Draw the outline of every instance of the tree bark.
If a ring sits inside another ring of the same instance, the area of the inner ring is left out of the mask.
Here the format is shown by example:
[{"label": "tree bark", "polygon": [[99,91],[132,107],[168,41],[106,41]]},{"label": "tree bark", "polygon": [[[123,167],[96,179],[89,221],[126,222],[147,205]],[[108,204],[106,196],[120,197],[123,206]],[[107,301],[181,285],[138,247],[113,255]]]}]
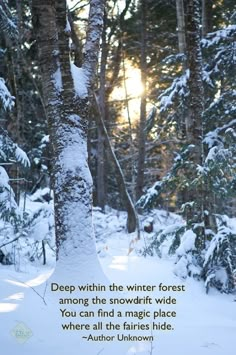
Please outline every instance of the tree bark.
[{"label": "tree bark", "polygon": [[81,67],[82,65],[82,45],[80,40],[76,32],[75,27],[72,16],[72,15],[69,10],[68,13],[68,20],[70,25],[71,31],[71,37],[73,44],[74,59],[74,63],[77,67]]},{"label": "tree bark", "polygon": [[[178,42],[179,52],[182,56],[183,54],[182,67],[182,73],[185,74],[187,69],[186,56],[187,47],[186,42],[186,23],[185,8],[185,4],[184,0],[176,0],[176,15],[177,19],[178,35]],[[179,113],[180,125],[180,135],[183,139],[186,135],[186,125],[187,109],[182,104],[182,108]],[[184,200],[184,196],[183,194],[183,198]]]},{"label": "tree bark", "polygon": [[[106,136],[104,136],[104,130],[103,123],[106,127],[106,122],[108,114],[108,103],[109,97],[119,76],[120,66],[122,58],[121,51],[122,53],[122,43],[121,38],[123,34],[122,31],[124,24],[124,19],[132,0],[126,0],[124,9],[118,17],[115,25],[111,26],[110,32],[107,35],[107,15],[105,10],[104,17],[104,23],[102,37],[102,42],[100,66],[100,84],[98,92],[98,102],[100,115],[102,116],[103,124],[102,124],[100,119],[97,120],[97,132],[98,136],[97,151],[98,158],[97,159],[96,196],[96,202],[103,210],[106,202],[106,179],[105,172],[106,168],[105,155],[105,146]],[[115,56],[111,78],[106,78],[106,72],[109,42],[114,34],[117,30],[117,22],[119,23],[118,34],[118,43]],[[129,216],[128,218],[130,227],[128,229],[132,231],[135,230],[134,224],[129,221],[133,219]],[[73,37],[74,47],[79,46],[79,41]],[[128,216],[132,214],[129,207],[126,208],[129,210]],[[80,48],[75,48],[76,53]]]},{"label": "tree bark", "polygon": [[138,166],[137,170],[136,193],[136,200],[139,200],[143,193],[144,180],[145,164],[145,159],[146,153],[145,155],[146,133],[145,129],[146,123],[146,113],[147,115],[146,108],[147,100],[146,95],[147,95],[146,91],[147,79],[147,63],[146,59],[147,53],[146,54],[147,48],[146,17],[147,7],[146,1],[142,0],[141,3],[141,63],[141,67],[140,65],[141,73],[141,79],[143,90],[141,97],[140,112],[139,132],[138,149]]},{"label": "tree bark", "polygon": [[195,161],[197,164],[201,164],[202,150],[202,116],[204,109],[204,102],[203,98],[204,96],[202,74],[202,57],[200,43],[200,23],[199,4],[199,0],[188,0],[187,3],[188,7],[187,8],[187,61],[189,72],[189,89],[190,93],[189,100],[189,107],[188,118],[186,124],[186,129],[188,142],[195,144],[196,149],[195,156]]},{"label": "tree bark", "polygon": [[188,113],[186,123],[186,127],[187,141],[189,145],[190,154],[188,172],[187,172],[190,183],[188,190],[188,201],[194,203],[194,207],[189,209],[187,216],[187,223],[196,229],[197,237],[196,246],[200,249],[204,247],[205,239],[205,230],[208,228],[215,229],[215,219],[212,212],[211,199],[211,192],[207,190],[207,183],[203,177],[198,178],[200,182],[195,181],[199,175],[198,169],[202,167],[204,162],[203,141],[203,125],[204,103],[204,93],[202,69],[202,57],[200,41],[200,0],[188,0],[187,3],[187,61],[189,72],[189,92]]},{"label": "tree bark", "polygon": [[92,97],[92,92],[91,88],[95,78],[98,61],[99,53],[100,40],[102,33],[103,25],[103,21],[105,6],[105,0],[90,0],[89,22],[88,25],[86,42],[85,46],[84,51],[83,65],[82,66],[88,78],[87,83],[88,89]]},{"label": "tree bark", "polygon": [[[33,0],[33,22],[37,40],[42,78],[42,86],[49,125],[53,157],[53,182],[55,213],[55,223],[56,241],[60,265],[64,266],[59,270],[65,273],[76,265],[86,265],[92,274],[98,263],[96,254],[92,224],[92,180],[87,161],[87,131],[88,109],[88,95],[79,95],[75,89],[71,69],[69,54],[69,38],[66,30],[66,0]],[[88,32],[88,41],[86,49],[84,68],[81,72],[81,86],[84,77],[88,88],[91,88],[95,74],[102,24],[104,1],[90,0],[90,16]]]},{"label": "tree bark", "polygon": [[[97,204],[103,211],[106,203],[105,174],[105,140],[102,127],[101,128],[100,120],[98,120],[97,129],[97,187],[96,192],[97,190]],[[104,18],[104,25],[102,37],[101,52],[100,77],[99,98],[99,102],[100,112],[105,123],[106,119],[106,74],[107,52],[108,54],[106,39],[106,21]]]},{"label": "tree bark", "polygon": [[202,0],[202,37],[205,37],[207,34],[208,33],[212,31],[212,14],[213,4],[213,0]]},{"label": "tree bark", "polygon": [[137,227],[138,235],[138,239],[140,236],[139,224],[138,217],[134,205],[126,187],[125,179],[120,165],[118,160],[117,159],[113,149],[111,145],[108,133],[105,124],[103,120],[102,114],[100,110],[100,106],[97,98],[95,96],[96,105],[97,103],[98,119],[98,123],[101,127],[104,138],[109,151],[109,155],[111,158],[116,170],[116,178],[120,187],[121,194],[123,195],[124,202],[128,217],[127,220],[127,229],[129,233],[130,233],[134,232]]},{"label": "tree bark", "polygon": [[[10,123],[7,125],[7,129],[11,134],[15,142],[21,145],[24,141],[23,133],[24,131],[24,91],[23,68],[24,67],[21,48],[22,42],[22,4],[19,2],[17,2],[16,7],[17,20],[18,26],[18,30],[17,41],[12,42],[5,34],[6,41],[8,45],[9,49],[11,64],[13,84],[13,90],[15,98],[15,108],[11,117]],[[19,166],[15,163],[10,170],[11,177],[14,181],[12,184],[15,195],[15,200],[19,206],[20,200],[20,196],[19,171]]]},{"label": "tree bark", "polygon": [[[186,136],[190,151],[189,163],[186,174],[190,183],[187,189],[187,199],[191,206],[187,210],[186,216],[187,220],[187,225],[191,228],[198,224],[200,227],[203,216],[203,192],[199,185],[192,184],[197,175],[197,167],[202,165],[203,152],[202,145],[202,119],[204,107],[203,104],[203,97],[202,64],[202,60],[200,42],[200,23],[199,0],[187,0],[187,20],[186,24],[187,46],[187,63],[189,71],[189,87],[188,110],[188,114],[186,117]],[[203,228],[199,228],[198,233],[198,248],[202,247]]]},{"label": "tree bark", "polygon": [[185,26],[185,19],[184,4],[184,0],[176,0],[176,11],[177,19],[178,33],[178,37],[179,53],[186,54],[186,45]]}]

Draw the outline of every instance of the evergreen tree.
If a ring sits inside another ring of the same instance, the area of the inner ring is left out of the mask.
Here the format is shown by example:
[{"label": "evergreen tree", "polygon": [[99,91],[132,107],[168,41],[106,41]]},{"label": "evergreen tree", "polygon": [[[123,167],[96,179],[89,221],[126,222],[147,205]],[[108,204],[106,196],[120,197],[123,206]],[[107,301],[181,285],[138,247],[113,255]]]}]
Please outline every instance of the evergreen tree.
[{"label": "evergreen tree", "polygon": [[[146,208],[151,208],[161,193],[171,191],[175,193],[180,190],[183,203],[181,208],[187,222],[186,227],[192,234],[184,234],[180,238],[179,228],[174,235],[172,244],[177,252],[179,248],[187,251],[179,255],[178,265],[184,267],[188,270],[186,274],[194,274],[191,270],[194,265],[196,275],[206,278],[206,285],[213,284],[218,284],[222,290],[233,290],[232,273],[235,267],[235,239],[228,226],[222,231],[221,214],[227,211],[230,200],[234,196],[235,178],[235,123],[234,118],[235,110],[234,79],[233,38],[235,34],[235,26],[231,25],[209,34],[201,42],[204,56],[201,60],[200,37],[200,20],[199,13],[200,7],[198,1],[187,1],[188,11],[186,20],[187,42],[186,52],[187,58],[187,69],[181,77],[177,77],[169,88],[163,92],[160,98],[161,113],[165,115],[166,123],[165,131],[173,136],[178,135],[178,130],[181,130],[182,138],[179,142],[179,148],[170,171],[160,182],[156,182],[154,186],[140,199],[139,204]],[[225,270],[225,283],[217,283],[218,274],[214,272],[220,268]],[[183,246],[186,240],[194,240],[191,248],[186,250]],[[186,119],[184,132],[181,128],[181,118],[184,111]],[[165,239],[162,232],[162,238],[158,237],[157,241],[152,245],[157,245]],[[229,258],[223,257],[227,250]]]},{"label": "evergreen tree", "polygon": [[[14,143],[5,130],[1,127],[0,134],[0,160],[1,164],[0,169],[0,216],[7,220],[18,218],[18,210],[14,193],[9,184],[9,177],[4,167],[8,164],[10,160],[14,163],[19,162],[25,166],[30,166],[29,160],[25,152],[15,143]],[[9,8],[5,1],[0,1],[0,27],[7,43],[14,45],[18,40],[18,30]],[[15,98],[10,93],[3,78],[0,78],[0,112],[2,112],[4,116],[4,112],[9,112],[13,110],[15,105]]]}]

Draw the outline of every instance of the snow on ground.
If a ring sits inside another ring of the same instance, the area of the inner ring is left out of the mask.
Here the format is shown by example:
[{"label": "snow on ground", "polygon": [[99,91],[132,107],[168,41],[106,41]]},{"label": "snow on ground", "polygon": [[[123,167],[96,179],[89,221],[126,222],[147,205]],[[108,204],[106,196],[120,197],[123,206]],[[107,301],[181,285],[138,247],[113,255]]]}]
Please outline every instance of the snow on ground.
[{"label": "snow on ground", "polygon": [[[56,299],[49,290],[50,286],[47,281],[53,271],[52,262],[45,266],[34,264],[26,267],[22,266],[18,272],[11,266],[0,265],[0,328],[1,350],[4,355],[50,355],[54,353],[58,355],[97,355],[130,355],[134,354],[147,355],[171,355],[175,352],[179,355],[235,355],[234,342],[236,331],[236,304],[232,295],[223,295],[212,289],[206,296],[203,283],[197,282],[189,278],[183,281],[173,274],[173,261],[156,257],[146,257],[138,256],[130,247],[131,242],[135,243],[135,234],[127,235],[125,231],[125,214],[109,210],[105,215],[95,209],[94,218],[99,259],[104,272],[110,283],[115,283],[119,285],[132,285],[136,284],[149,285],[185,285],[186,291],[177,294],[173,292],[140,292],[129,294],[130,297],[137,296],[143,297],[147,295],[160,297],[168,294],[177,298],[177,305],[164,306],[160,308],[177,311],[177,317],[171,321],[174,327],[174,331],[160,331],[152,332],[156,339],[152,342],[148,341],[136,342],[90,342],[81,338],[82,332],[78,331],[63,331],[60,324],[61,320],[59,309]],[[168,217],[165,212],[161,211],[151,217],[155,219],[155,229],[175,222],[176,216],[172,215]],[[76,284],[76,272],[68,276],[68,285]],[[158,310],[160,306],[139,306],[138,310],[149,309]],[[131,310],[137,308],[121,305],[119,309]],[[101,295],[107,298],[111,296],[107,291]],[[128,292],[122,292],[118,297],[126,297]],[[149,323],[147,319],[137,320],[141,323]],[[111,322],[118,323],[122,321],[112,318]],[[166,318],[160,320],[169,322],[171,320]],[[77,270],[78,274],[87,270]],[[135,335],[135,331],[130,334]],[[143,239],[140,244],[144,243]]]}]

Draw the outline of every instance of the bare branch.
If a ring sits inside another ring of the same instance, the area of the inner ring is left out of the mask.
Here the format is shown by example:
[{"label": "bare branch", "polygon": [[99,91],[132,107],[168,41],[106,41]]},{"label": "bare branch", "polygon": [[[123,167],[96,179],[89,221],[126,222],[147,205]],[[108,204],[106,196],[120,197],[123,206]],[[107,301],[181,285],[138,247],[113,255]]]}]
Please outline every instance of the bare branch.
[{"label": "bare branch", "polygon": [[21,283],[32,289],[43,301],[46,306],[47,304],[44,297],[45,297],[45,295],[47,287],[47,283],[46,283],[44,292],[43,296],[38,293],[35,289],[35,288],[26,283],[22,281],[17,279],[18,278],[14,278],[16,281]]}]

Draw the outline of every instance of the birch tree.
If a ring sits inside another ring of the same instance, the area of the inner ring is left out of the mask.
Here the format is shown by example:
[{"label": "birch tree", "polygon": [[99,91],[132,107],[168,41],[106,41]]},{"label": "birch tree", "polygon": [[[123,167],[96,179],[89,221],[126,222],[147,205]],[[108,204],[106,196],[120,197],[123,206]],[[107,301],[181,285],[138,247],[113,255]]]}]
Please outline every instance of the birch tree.
[{"label": "birch tree", "polygon": [[103,26],[104,0],[91,0],[86,42],[82,67],[78,68],[70,62],[69,45],[70,30],[66,14],[66,0],[33,0],[32,7],[34,28],[36,35],[42,79],[42,86],[49,127],[53,156],[53,164],[52,179],[54,194],[55,220],[56,243],[58,252],[59,263],[61,271],[86,265],[86,274],[92,273],[98,262],[96,255],[92,224],[92,180],[87,161],[87,126],[90,91],[94,80],[98,58],[99,44]]}]

